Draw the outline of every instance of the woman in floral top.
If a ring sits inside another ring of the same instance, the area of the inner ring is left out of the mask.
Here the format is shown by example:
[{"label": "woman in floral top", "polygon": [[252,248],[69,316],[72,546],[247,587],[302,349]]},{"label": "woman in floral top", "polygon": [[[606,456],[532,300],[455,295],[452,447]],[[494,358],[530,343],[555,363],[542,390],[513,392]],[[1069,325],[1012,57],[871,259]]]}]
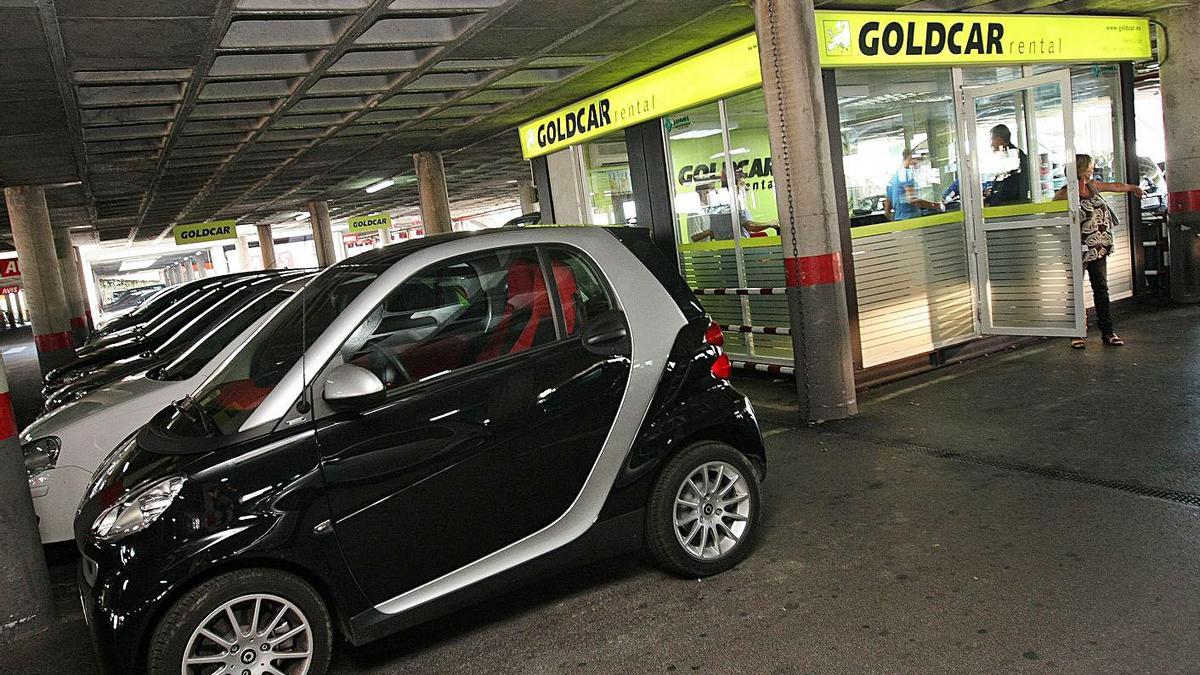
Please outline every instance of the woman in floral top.
[{"label": "woman in floral top", "polygon": [[[1137,194],[1140,198],[1145,192],[1138,186],[1125,183],[1111,183],[1094,180],[1094,160],[1089,154],[1078,154],[1076,158],[1080,200],[1080,218],[1083,248],[1083,258],[1093,292],[1097,321],[1104,344],[1112,346],[1121,346],[1125,342],[1114,332],[1111,314],[1107,277],[1107,257],[1112,251],[1114,246],[1113,229],[1120,224],[1101,193],[1105,191]],[[1081,349],[1086,347],[1085,335],[1072,339],[1072,348]],[[1055,199],[1067,199],[1067,189],[1065,185],[1056,195]]]}]

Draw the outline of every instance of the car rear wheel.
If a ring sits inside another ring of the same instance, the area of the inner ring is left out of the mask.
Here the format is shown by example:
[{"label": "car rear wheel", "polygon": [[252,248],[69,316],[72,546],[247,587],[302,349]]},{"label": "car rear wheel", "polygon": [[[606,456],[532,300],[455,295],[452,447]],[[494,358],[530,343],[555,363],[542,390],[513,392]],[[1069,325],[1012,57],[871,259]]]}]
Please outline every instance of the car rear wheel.
[{"label": "car rear wheel", "polygon": [[154,630],[147,658],[148,675],[281,675],[322,675],[328,666],[332,642],[332,628],[328,611],[320,597],[312,587],[296,576],[273,569],[246,569],[223,574],[197,586],[174,603]]},{"label": "car rear wheel", "polygon": [[689,577],[705,577],[722,572],[734,566],[748,555],[757,532],[761,510],[759,481],[748,459],[740,452],[727,444],[709,441],[695,444],[682,451],[668,462],[653,489],[647,511],[647,541],[650,551],[661,565],[672,572]]}]

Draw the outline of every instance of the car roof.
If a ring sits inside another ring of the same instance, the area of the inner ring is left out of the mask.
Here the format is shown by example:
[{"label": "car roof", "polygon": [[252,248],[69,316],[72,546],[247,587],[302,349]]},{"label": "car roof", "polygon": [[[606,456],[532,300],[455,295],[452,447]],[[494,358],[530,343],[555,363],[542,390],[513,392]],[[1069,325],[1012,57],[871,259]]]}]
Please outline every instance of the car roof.
[{"label": "car roof", "polygon": [[489,238],[516,231],[533,232],[567,229],[584,229],[608,231],[619,239],[649,237],[649,232],[646,228],[590,225],[533,225],[535,226],[491,228],[477,231],[429,235],[421,238],[393,244],[359,254],[341,261],[340,265],[354,265],[389,266],[401,259],[418,251],[434,246],[464,239]]}]

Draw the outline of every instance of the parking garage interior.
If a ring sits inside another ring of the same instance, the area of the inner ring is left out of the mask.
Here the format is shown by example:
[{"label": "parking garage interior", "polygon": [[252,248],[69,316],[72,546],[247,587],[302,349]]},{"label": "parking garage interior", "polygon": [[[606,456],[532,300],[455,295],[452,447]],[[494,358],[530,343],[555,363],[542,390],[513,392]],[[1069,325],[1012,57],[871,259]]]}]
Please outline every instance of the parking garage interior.
[{"label": "parking garage interior", "polygon": [[[48,448],[33,430],[57,409],[96,410],[142,394],[134,380],[169,379],[178,415],[249,342],[252,305],[268,319],[322,274],[485,236],[530,236],[489,291],[491,267],[448,267],[385,307],[385,316],[417,298],[437,306],[403,320],[418,334],[456,311],[475,317],[485,295],[489,330],[509,330],[521,285],[530,284],[560,341],[590,339],[584,306],[599,297],[619,311],[622,276],[585,257],[563,264],[554,225],[637,230],[656,251],[640,261],[679,295],[711,322],[700,351],[726,359],[711,374],[745,395],[769,457],[756,542],[748,558],[712,578],[658,571],[648,523],[642,552],[547,571],[532,583],[460,604],[386,638],[363,641],[348,616],[336,629],[327,672],[998,672],[1047,667],[1072,672],[1187,672],[1194,661],[1193,517],[1200,500],[1190,411],[1200,278],[1192,232],[1200,205],[1193,97],[1197,6],[1183,0],[625,0],[611,4],[543,0],[12,0],[0,3],[0,400],[5,452],[26,457],[14,473],[22,502],[0,528],[13,547],[0,569],[9,570],[15,603],[0,620],[0,673],[155,672],[146,637],[130,665],[117,666],[87,613],[87,540],[38,542],[40,486],[29,457]],[[1114,226],[1107,258],[1107,292],[1127,347],[1110,350],[1080,256],[1077,154],[1088,153]],[[953,24],[981,27],[979,45],[949,55],[914,41]],[[454,364],[400,365],[423,381],[496,359],[491,340]],[[80,366],[116,332],[129,356],[100,361],[114,375],[96,386]],[[137,310],[181,297],[156,334]],[[1029,181],[1015,202],[992,197],[1015,174]],[[390,534],[357,554],[379,569]],[[531,327],[508,340],[514,350],[544,346]],[[304,398],[285,424],[317,424],[325,402],[307,419]],[[999,34],[1049,41],[1054,51],[997,41]],[[177,377],[164,374],[199,353],[206,364]],[[476,493],[459,506],[483,514]],[[1015,140],[997,151],[998,127]]]}]

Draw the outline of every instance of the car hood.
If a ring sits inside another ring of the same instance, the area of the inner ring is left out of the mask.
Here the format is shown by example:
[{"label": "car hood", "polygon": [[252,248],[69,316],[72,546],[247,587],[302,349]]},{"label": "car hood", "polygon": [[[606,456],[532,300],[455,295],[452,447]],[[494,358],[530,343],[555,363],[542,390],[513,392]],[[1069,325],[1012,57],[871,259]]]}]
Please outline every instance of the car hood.
[{"label": "car hood", "polygon": [[[82,448],[107,445],[105,454],[119,441],[130,434],[173,400],[187,394],[194,381],[157,381],[138,374],[117,381],[78,400],[56,409],[40,417],[21,432],[19,440],[23,444],[40,437],[57,436],[63,441],[58,465],[80,465],[71,455],[83,450],[88,456],[93,453]],[[102,458],[103,453],[90,464],[93,469]]]}]

